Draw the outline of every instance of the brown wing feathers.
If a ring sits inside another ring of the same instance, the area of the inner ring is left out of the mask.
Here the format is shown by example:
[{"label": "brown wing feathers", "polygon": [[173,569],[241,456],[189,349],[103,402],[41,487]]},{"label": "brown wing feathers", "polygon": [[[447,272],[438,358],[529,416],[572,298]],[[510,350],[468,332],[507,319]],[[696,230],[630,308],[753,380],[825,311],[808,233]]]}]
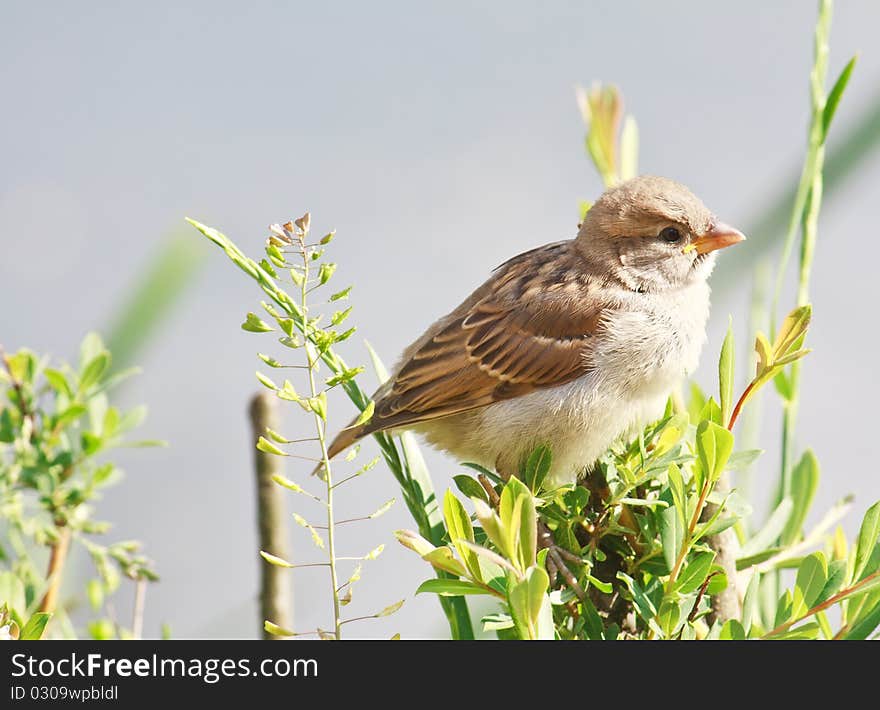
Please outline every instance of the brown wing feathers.
[{"label": "brown wing feathers", "polygon": [[[523,395],[538,388],[564,384],[586,373],[590,367],[590,341],[602,318],[602,305],[590,297],[590,283],[570,277],[574,271],[560,269],[560,250],[569,243],[546,246],[547,258],[535,267],[533,251],[528,262],[518,257],[506,263],[458,309],[434,326],[436,333],[427,334],[403,362],[390,382],[376,393],[376,409],[370,422],[359,427],[343,430],[331,446],[329,454],[333,456],[359,438],[375,431],[410,425]],[[552,267],[559,275],[552,287],[540,292],[534,286],[539,272]],[[566,256],[579,258],[570,250]],[[526,263],[531,264],[530,273],[525,270]]]}]

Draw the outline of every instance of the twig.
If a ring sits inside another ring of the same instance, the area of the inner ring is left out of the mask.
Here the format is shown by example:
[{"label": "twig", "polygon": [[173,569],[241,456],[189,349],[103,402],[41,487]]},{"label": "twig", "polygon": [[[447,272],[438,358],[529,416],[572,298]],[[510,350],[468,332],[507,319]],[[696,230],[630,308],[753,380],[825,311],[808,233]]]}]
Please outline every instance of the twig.
[{"label": "twig", "polygon": [[[273,481],[273,476],[281,474],[281,458],[255,449],[255,462],[260,549],[283,559],[290,559],[289,550],[286,507],[282,488]],[[260,625],[264,639],[275,640],[280,638],[266,631],[263,621],[268,620],[283,628],[289,628],[293,626],[290,577],[284,569],[264,561],[261,565],[260,610]],[[277,399],[268,392],[263,392],[252,397],[249,409],[253,442],[257,441],[269,429],[278,430],[278,414]]]},{"label": "twig", "polygon": [[732,431],[732,430],[745,402],[749,397],[756,383],[753,380],[745,389],[737,402],[728,422],[727,427],[728,431]]},{"label": "twig", "polygon": [[71,536],[70,529],[60,524],[56,521],[59,534],[58,540],[50,547],[50,556],[47,573],[48,588],[41,602],[39,611],[47,613],[53,613],[57,605],[57,601],[63,577],[63,570],[69,548]]},{"label": "twig", "polygon": [[537,521],[539,547],[548,549],[548,556],[556,570],[563,578],[567,584],[582,603],[586,602],[586,594],[576,578],[563,560],[554,542],[551,531],[541,521]]},{"label": "twig", "polygon": [[500,498],[488,478],[485,474],[480,473],[476,478],[485,491],[489,499],[489,502],[492,508],[497,509],[500,504]]},{"label": "twig", "polygon": [[[334,488],[326,438],[326,421],[313,409],[316,436],[319,441],[326,488],[327,543],[328,562],[333,604],[335,639],[341,641],[341,629],[342,625],[340,597],[338,592],[339,586],[336,567],[337,559],[335,545],[335,529],[333,499]],[[307,295],[311,289],[307,287],[309,276],[309,259],[305,247],[305,231],[299,236],[302,252],[304,276],[301,289],[302,331],[305,338],[310,340],[310,328],[308,316]],[[308,377],[311,397],[315,398],[318,393],[315,377],[315,366],[318,362],[318,355],[313,356],[312,348],[305,347],[308,369]]]},{"label": "twig", "polygon": [[[722,624],[730,619],[741,618],[741,608],[738,590],[738,580],[736,564],[736,559],[739,549],[738,539],[733,528],[729,528],[707,538],[708,545],[716,554],[715,560],[723,569],[728,581],[726,588],[717,594],[711,596],[711,612],[709,616],[710,621]],[[715,485],[715,490],[727,495],[730,489],[729,477],[725,472]],[[708,520],[717,512],[718,506],[709,503],[701,516],[703,520]]]},{"label": "twig", "polygon": [[852,595],[860,589],[874,582],[880,575],[880,571],[877,571],[864,578],[857,583],[837,593],[821,603],[813,607],[800,617],[783,623],[768,632],[760,638],[766,639],[774,636],[783,633],[793,626],[818,613],[832,606],[838,602]]},{"label": "twig", "polygon": [[132,634],[134,639],[142,639],[145,603],[146,579],[141,578],[136,581],[134,603],[132,625]]}]

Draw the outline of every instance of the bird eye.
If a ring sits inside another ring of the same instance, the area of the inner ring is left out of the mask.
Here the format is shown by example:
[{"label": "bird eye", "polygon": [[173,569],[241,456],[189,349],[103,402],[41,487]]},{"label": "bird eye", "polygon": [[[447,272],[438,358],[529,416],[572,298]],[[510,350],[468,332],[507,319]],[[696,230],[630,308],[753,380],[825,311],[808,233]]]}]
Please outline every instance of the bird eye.
[{"label": "bird eye", "polygon": [[676,228],[670,226],[665,228],[660,232],[659,237],[662,240],[668,243],[675,243],[682,240],[682,233]]}]

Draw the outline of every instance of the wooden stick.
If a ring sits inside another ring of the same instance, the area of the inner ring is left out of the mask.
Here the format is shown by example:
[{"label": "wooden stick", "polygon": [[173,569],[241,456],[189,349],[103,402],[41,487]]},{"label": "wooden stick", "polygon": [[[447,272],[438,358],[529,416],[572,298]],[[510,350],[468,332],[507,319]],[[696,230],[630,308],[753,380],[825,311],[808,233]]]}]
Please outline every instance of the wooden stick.
[{"label": "wooden stick", "polygon": [[[290,559],[288,539],[288,528],[284,490],[272,480],[274,475],[281,473],[282,458],[255,449],[255,466],[257,489],[257,512],[260,549],[283,559]],[[278,640],[282,638],[265,631],[264,622],[268,620],[283,628],[292,628],[292,593],[289,572],[262,560],[260,564],[261,575],[260,598],[260,626],[262,637],[267,640]],[[277,400],[272,394],[266,392],[255,395],[252,399],[249,408],[254,446],[268,428],[279,430]]]}]

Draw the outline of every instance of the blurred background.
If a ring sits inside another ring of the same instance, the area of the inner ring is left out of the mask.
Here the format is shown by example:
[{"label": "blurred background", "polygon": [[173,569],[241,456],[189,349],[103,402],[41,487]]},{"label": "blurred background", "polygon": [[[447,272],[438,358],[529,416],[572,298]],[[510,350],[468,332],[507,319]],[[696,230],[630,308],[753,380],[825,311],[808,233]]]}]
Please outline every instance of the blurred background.
[{"label": "blurred background", "polygon": [[[0,25],[0,78],[4,91],[0,146],[0,343],[75,359],[81,335],[94,328],[109,336],[120,360],[133,359],[145,369],[121,394],[124,404],[148,403],[151,412],[143,436],[166,439],[170,448],[120,453],[128,477],[103,500],[98,516],[114,522],[113,539],[142,538],[163,579],[147,591],[145,635],[156,636],[164,622],[180,637],[256,637],[258,565],[251,441],[245,411],[262,351],[273,341],[238,329],[246,310],[256,310],[261,293],[213,246],[182,222],[185,215],[219,228],[253,256],[259,255],[267,224],[310,212],[316,234],[336,228],[337,285],[352,284],[357,336],[339,350],[350,363],[368,363],[363,337],[390,363],[427,324],[453,307],[501,261],[533,246],[575,235],[579,199],[595,199],[602,187],[583,151],[584,131],[573,88],[597,80],[618,84],[640,125],[640,171],[670,176],[689,185],[720,217],[750,233],[750,241],[719,259],[709,340],[696,380],[711,388],[723,331],[732,313],[745,363],[748,302],[757,263],[775,257],[785,229],[771,209],[795,186],[805,143],[815,3],[752,0],[728,4],[689,2],[408,2],[4,3]],[[872,142],[880,131],[880,54],[875,49],[880,6],[871,0],[838,2],[831,34],[830,78],[860,49],[860,60],[836,118],[829,151],[843,156],[827,187],[813,280],[813,353],[805,363],[798,442],[813,446],[822,465],[816,517],[846,493],[856,493],[856,510],[845,525],[851,537],[866,506],[880,497],[880,476],[871,461],[876,426],[866,407],[880,394],[876,365],[875,267],[880,256],[876,214],[880,160]],[[343,531],[342,554],[360,554],[385,541],[385,554],[366,567],[350,610],[369,614],[407,594],[406,606],[393,617],[349,626],[351,637],[436,637],[448,633],[435,597],[411,595],[431,571],[393,540],[391,530],[413,526],[402,503],[380,519]],[[330,624],[326,574],[304,570],[295,574],[295,628]],[[342,514],[368,513],[397,492],[395,482],[380,465],[342,493]],[[764,497],[778,466],[779,413],[767,405],[758,443],[768,451],[755,469],[754,486]],[[439,491],[461,468],[430,450],[426,454]],[[293,557],[312,560],[316,552],[297,528]],[[352,405],[339,399],[331,413],[337,427],[353,416]],[[159,274],[158,288],[138,297],[137,286],[151,271]],[[307,423],[294,408],[283,429],[291,437]],[[289,477],[305,477],[306,466],[289,466]]]}]

